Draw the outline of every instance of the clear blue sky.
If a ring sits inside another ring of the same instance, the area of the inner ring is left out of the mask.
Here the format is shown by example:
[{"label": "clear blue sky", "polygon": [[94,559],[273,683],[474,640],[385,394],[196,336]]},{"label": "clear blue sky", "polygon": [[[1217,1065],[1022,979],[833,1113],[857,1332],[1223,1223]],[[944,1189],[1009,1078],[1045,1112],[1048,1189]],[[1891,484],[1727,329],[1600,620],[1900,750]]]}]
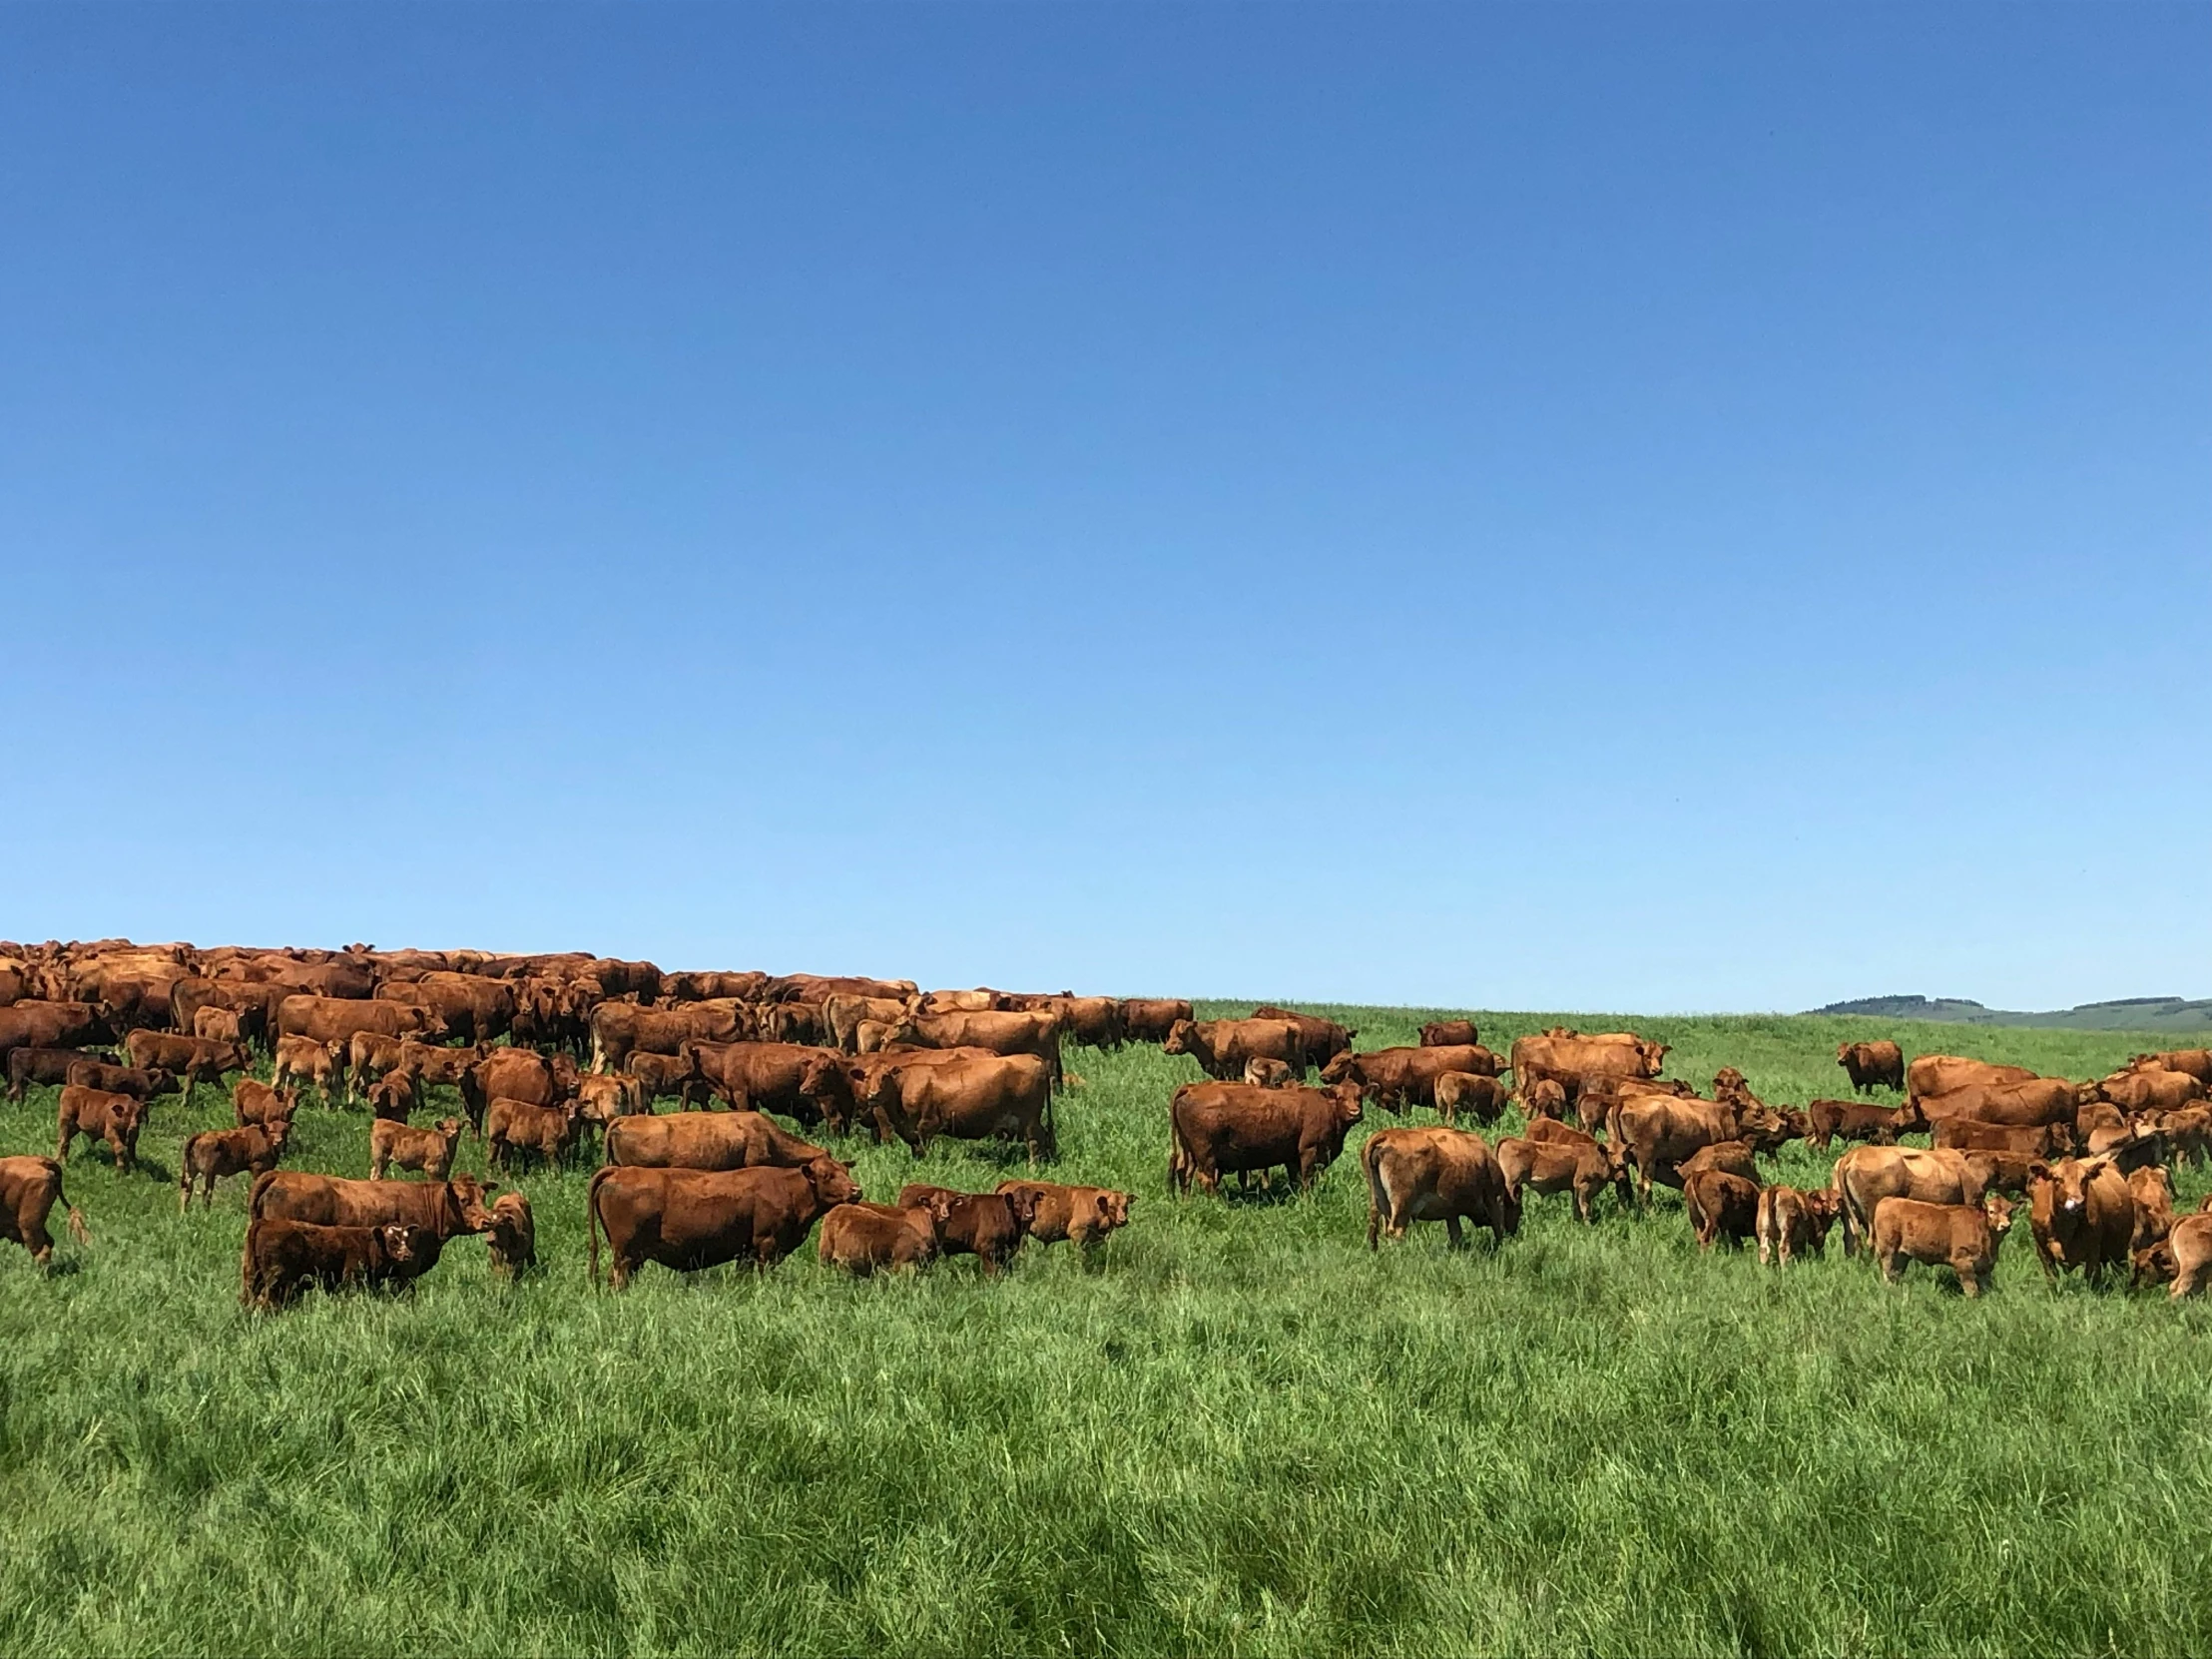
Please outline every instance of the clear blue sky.
[{"label": "clear blue sky", "polygon": [[2212,993],[2212,7],[1463,6],[10,7],[0,10],[0,488],[11,744],[0,934],[592,948],[684,964],[908,974],[926,982],[1641,1010],[1783,1007],[1909,989],[2027,1007],[2146,992]]}]

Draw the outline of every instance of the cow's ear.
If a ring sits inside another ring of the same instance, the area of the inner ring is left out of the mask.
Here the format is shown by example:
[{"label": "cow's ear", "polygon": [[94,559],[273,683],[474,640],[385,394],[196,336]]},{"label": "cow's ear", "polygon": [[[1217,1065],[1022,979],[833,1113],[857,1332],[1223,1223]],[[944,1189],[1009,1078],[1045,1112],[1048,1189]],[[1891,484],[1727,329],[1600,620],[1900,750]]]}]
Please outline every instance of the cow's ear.
[{"label": "cow's ear", "polygon": [[2038,1160],[2030,1165],[2027,1172],[2028,1176],[2031,1180],[2048,1181],[2053,1178],[2053,1173],[2048,1164]]}]

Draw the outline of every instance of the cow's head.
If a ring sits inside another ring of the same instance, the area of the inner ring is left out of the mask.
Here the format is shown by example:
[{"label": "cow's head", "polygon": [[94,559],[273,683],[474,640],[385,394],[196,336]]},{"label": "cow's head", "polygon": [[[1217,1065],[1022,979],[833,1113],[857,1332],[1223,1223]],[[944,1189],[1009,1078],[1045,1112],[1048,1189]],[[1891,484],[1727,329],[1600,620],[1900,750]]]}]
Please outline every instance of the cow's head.
[{"label": "cow's head", "polygon": [[2048,1185],[2051,1190],[2050,1203],[2055,1214],[2076,1219],[2084,1213],[2089,1189],[2097,1176],[2111,1166],[2108,1158],[2064,1160],[2055,1166],[2042,1162],[2032,1165],[2029,1172],[2031,1181]]},{"label": "cow's head", "polygon": [[1356,1084],[1363,1079],[1357,1056],[1348,1049],[1340,1052],[1330,1058],[1321,1069],[1320,1077],[1324,1086],[1334,1086],[1350,1082]]},{"label": "cow's head", "polygon": [[2132,1260],[2132,1283],[2136,1288],[2171,1282],[2179,1271],[2170,1240],[2163,1240],[2134,1253]]},{"label": "cow's head", "polygon": [[861,1201],[864,1192],[843,1164],[826,1154],[810,1161],[803,1173],[822,1204],[829,1206]]},{"label": "cow's head", "polygon": [[412,1262],[418,1253],[418,1238],[420,1230],[410,1225],[392,1223],[380,1225],[376,1230],[386,1261],[402,1265]]},{"label": "cow's head", "polygon": [[1665,1054],[1669,1051],[1670,1045],[1650,1040],[1639,1040],[1637,1045],[1643,1068],[1643,1075],[1647,1078],[1657,1078],[1661,1072]]},{"label": "cow's head", "polygon": [[1197,1035],[1195,1022],[1189,1019],[1176,1019],[1163,1042],[1163,1052],[1170,1055],[1179,1055],[1195,1053],[1194,1045]]},{"label": "cow's head", "polygon": [[1098,1193],[1096,1201],[1098,1221],[1101,1231],[1109,1231],[1126,1225],[1135,1200],[1133,1194],[1104,1189]]},{"label": "cow's head", "polygon": [[799,1086],[801,1093],[818,1102],[841,1102],[853,1094],[849,1076],[839,1057],[826,1053],[810,1057],[802,1069]]},{"label": "cow's head", "polygon": [[447,1183],[461,1230],[468,1233],[484,1233],[493,1225],[494,1215],[487,1202],[498,1189],[496,1183],[485,1183],[470,1175],[455,1175]]},{"label": "cow's head", "polygon": [[2000,1237],[2005,1234],[2012,1224],[2015,1207],[2009,1199],[1998,1193],[1986,1193],[1981,1204],[1992,1234]]},{"label": "cow's head", "polygon": [[1033,1227],[1042,1195],[1033,1188],[1018,1187],[1001,1196],[1010,1208],[1018,1235],[1026,1237]]},{"label": "cow's head", "polygon": [[149,1076],[148,1098],[180,1092],[180,1083],[173,1071],[163,1067],[151,1068]]},{"label": "cow's head", "polygon": [[275,1118],[264,1126],[264,1133],[273,1152],[280,1156],[287,1146],[292,1123],[288,1116]]},{"label": "cow's head", "polygon": [[1364,1113],[1361,1087],[1357,1082],[1347,1081],[1334,1085],[1327,1091],[1335,1100],[1337,1121],[1343,1127],[1348,1129],[1362,1120]]},{"label": "cow's head", "polygon": [[[449,1118],[438,1121],[433,1127],[434,1132],[444,1141],[447,1157],[451,1156],[464,1126],[460,1119]],[[505,1197],[517,1197],[521,1195],[504,1195],[500,1202],[505,1202]]]}]

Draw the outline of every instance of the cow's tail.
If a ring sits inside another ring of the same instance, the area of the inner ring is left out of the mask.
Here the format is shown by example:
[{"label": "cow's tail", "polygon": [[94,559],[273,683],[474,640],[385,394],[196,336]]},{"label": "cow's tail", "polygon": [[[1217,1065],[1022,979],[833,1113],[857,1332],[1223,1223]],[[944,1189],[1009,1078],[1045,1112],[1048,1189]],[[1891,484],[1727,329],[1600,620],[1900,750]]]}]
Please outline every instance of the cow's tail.
[{"label": "cow's tail", "polygon": [[1368,1183],[1371,1205],[1368,1227],[1368,1241],[1371,1251],[1378,1249],[1378,1236],[1382,1218],[1384,1212],[1386,1198],[1379,1167],[1379,1158],[1382,1136],[1372,1135],[1361,1147],[1360,1162]]},{"label": "cow's tail", "polygon": [[594,1174],[587,1192],[587,1230],[589,1241],[589,1269],[591,1282],[596,1288],[600,1283],[600,1235],[603,1225],[599,1210],[599,1191],[614,1166],[604,1166]]},{"label": "cow's tail", "polygon": [[1843,1225],[1845,1254],[1847,1259],[1856,1254],[1855,1243],[1865,1227],[1865,1218],[1861,1215],[1850,1178],[1850,1174],[1840,1159],[1838,1166],[1832,1175],[1831,1185],[1838,1198],[1839,1215]]},{"label": "cow's tail", "polygon": [[63,1172],[60,1163],[53,1163],[56,1201],[64,1207],[66,1224],[71,1235],[79,1245],[87,1245],[92,1241],[81,1211],[67,1200],[62,1184]]},{"label": "cow's tail", "polygon": [[256,1178],[251,1189],[249,1201],[249,1220],[260,1220],[264,1214],[264,1201],[267,1190],[276,1182],[277,1172],[272,1171]]}]

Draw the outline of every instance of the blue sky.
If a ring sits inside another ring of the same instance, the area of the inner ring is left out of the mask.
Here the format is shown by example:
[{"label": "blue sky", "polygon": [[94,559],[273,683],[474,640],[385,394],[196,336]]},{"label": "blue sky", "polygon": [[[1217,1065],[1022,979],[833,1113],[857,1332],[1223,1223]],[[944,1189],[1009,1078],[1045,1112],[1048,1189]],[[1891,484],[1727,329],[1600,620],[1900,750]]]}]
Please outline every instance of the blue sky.
[{"label": "blue sky", "polygon": [[2212,12],[2204,6],[12,7],[0,11],[0,498],[15,785],[0,834],[0,934],[596,948],[686,965],[864,971],[1012,986],[1648,1010],[1772,1008],[1911,989],[2028,1007],[2144,992],[2212,993],[2206,622],[2212,572]]}]

